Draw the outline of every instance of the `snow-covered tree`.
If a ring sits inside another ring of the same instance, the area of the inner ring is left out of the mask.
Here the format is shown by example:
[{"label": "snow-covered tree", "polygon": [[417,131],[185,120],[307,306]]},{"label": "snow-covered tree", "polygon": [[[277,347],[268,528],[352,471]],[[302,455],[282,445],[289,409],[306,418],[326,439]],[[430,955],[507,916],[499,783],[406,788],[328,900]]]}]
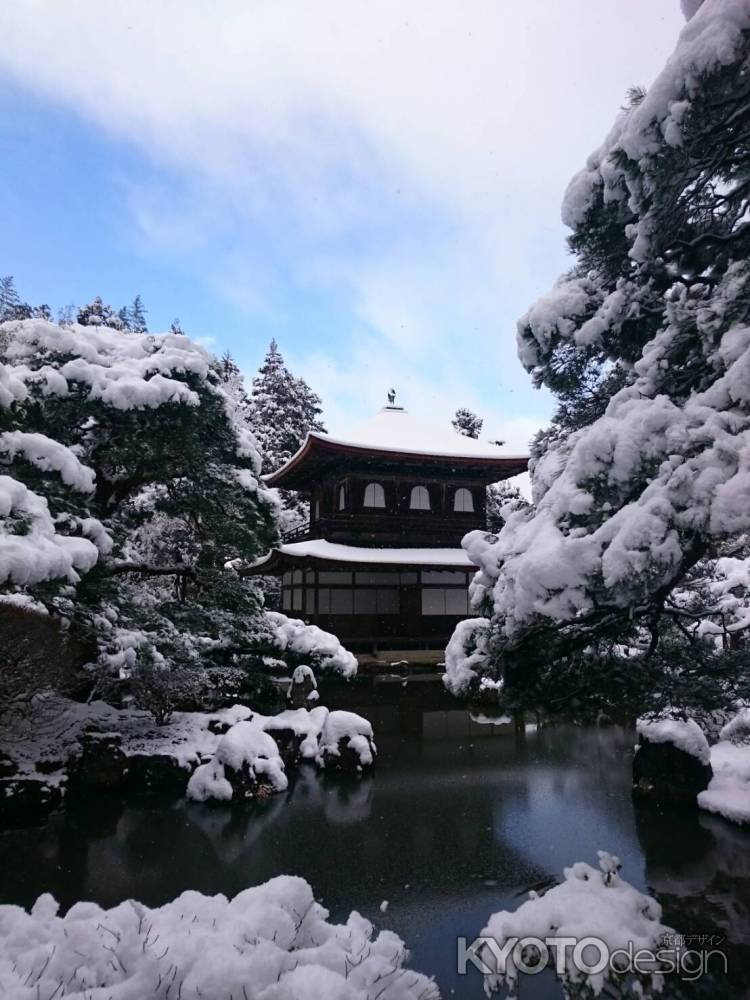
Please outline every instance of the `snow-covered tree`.
[{"label": "snow-covered tree", "polygon": [[[472,532],[463,543],[480,569],[472,585],[473,602],[493,623],[489,647],[496,675],[503,674],[509,697],[543,699],[561,677],[569,700],[593,675],[601,699],[619,670],[638,678],[712,657],[712,647],[681,628],[690,618],[674,598],[695,579],[729,571],[734,597],[744,585],[738,567],[722,561],[750,526],[750,161],[746,78],[750,61],[750,6],[733,0],[712,0],[694,12],[663,72],[647,92],[634,92],[607,138],[568,187],[562,210],[577,263],[518,323],[518,355],[536,383],[556,392],[560,404],[550,429],[536,439],[531,467],[535,507],[511,513],[498,537]],[[726,627],[737,634],[748,627],[741,617]],[[705,617],[711,606],[689,611]]]},{"label": "snow-covered tree", "polygon": [[483,419],[468,409],[466,408],[459,408],[451,422],[455,431],[460,434],[474,439],[478,438],[483,426]]},{"label": "snow-covered tree", "polygon": [[123,322],[120,317],[111,306],[103,302],[101,296],[96,296],[90,303],[79,308],[77,314],[77,324],[84,326],[101,326],[116,329],[123,329]]},{"label": "snow-covered tree", "polygon": [[272,340],[264,361],[252,382],[251,397],[253,431],[263,454],[263,472],[271,472],[278,468],[300,447],[309,431],[326,431],[320,419],[322,412],[320,399],[301,377],[295,377],[286,366],[276,341]]},{"label": "snow-covered tree", "polygon": [[13,276],[9,275],[0,279],[0,322],[31,318],[33,311],[32,307],[28,303],[21,300],[17,291]]},{"label": "snow-covered tree", "polygon": [[146,315],[147,311],[140,295],[136,295],[130,308],[127,312],[128,320],[128,328],[137,333],[144,333],[148,331],[146,320]]},{"label": "snow-covered tree", "polygon": [[[181,335],[148,336],[89,326],[58,327],[42,321],[11,322],[0,327],[0,498],[0,588],[11,600],[32,599],[56,617],[68,619],[72,633],[95,649],[99,689],[106,694],[125,679],[161,713],[171,701],[197,700],[212,670],[257,671],[264,655],[277,655],[286,640],[281,621],[264,613],[258,585],[237,570],[269,549],[277,537],[278,497],[260,482],[261,458],[253,437],[239,417],[236,402],[217,373],[222,364]],[[329,660],[335,670],[344,660]]]},{"label": "snow-covered tree", "polygon": [[528,509],[531,504],[523,497],[517,485],[505,481],[489,485],[486,490],[486,524],[488,531],[495,533],[499,532],[510,514],[520,509]]}]

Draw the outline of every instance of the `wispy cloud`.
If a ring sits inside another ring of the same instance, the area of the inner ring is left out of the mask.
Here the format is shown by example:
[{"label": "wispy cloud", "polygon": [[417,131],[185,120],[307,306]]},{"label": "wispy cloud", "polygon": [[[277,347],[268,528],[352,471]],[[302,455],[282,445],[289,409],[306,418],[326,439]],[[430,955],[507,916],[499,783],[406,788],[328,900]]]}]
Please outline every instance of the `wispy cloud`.
[{"label": "wispy cloud", "polygon": [[268,322],[306,296],[328,297],[338,314],[337,343],[325,349],[301,331],[291,348],[297,363],[324,395],[332,425],[354,418],[395,380],[428,413],[471,404],[505,428],[543,420],[550,403],[531,394],[514,353],[514,320],[565,264],[558,207],[564,184],[602,135],[628,84],[647,82],[661,65],[681,23],[677,0],[655,6],[652,0],[552,0],[539,4],[418,0],[286,2],[135,0],[119,5],[77,0],[58,5],[28,0],[0,7],[0,69],[51,100],[73,108],[107,134],[135,145],[151,165],[149,176],[126,179],[122,190],[140,252],[170,258],[252,319]]}]

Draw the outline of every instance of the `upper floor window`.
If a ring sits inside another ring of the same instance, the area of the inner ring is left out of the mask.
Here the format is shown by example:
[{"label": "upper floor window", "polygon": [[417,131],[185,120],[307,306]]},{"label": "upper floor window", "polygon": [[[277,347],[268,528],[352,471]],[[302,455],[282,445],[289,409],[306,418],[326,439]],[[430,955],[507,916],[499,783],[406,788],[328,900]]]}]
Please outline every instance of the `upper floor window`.
[{"label": "upper floor window", "polygon": [[337,510],[344,510],[346,506],[346,491],[344,485],[340,485],[338,489],[338,495]]},{"label": "upper floor window", "polygon": [[466,488],[460,488],[455,491],[453,509],[457,512],[474,512],[474,507],[473,497],[470,490]]},{"label": "upper floor window", "polygon": [[366,486],[364,494],[363,506],[375,508],[385,508],[385,496],[383,486],[378,483],[371,483]]},{"label": "upper floor window", "polygon": [[313,512],[314,520],[319,520],[320,516],[320,503],[319,499],[316,499],[314,505],[314,510]]},{"label": "upper floor window", "polygon": [[411,491],[410,502],[410,509],[415,510],[431,510],[429,493],[426,487],[421,486],[414,486]]}]

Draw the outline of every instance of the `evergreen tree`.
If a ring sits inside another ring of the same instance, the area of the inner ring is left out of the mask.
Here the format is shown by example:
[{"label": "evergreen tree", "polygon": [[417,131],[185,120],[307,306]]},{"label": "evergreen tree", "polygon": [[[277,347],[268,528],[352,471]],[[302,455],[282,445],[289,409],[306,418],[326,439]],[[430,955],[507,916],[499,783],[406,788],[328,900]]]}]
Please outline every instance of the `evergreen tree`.
[{"label": "evergreen tree", "polygon": [[[256,578],[242,576],[239,569],[267,552],[278,538],[278,500],[259,480],[261,460],[253,438],[237,415],[241,379],[231,358],[213,359],[189,340],[176,347],[171,336],[135,339],[115,329],[107,339],[77,328],[63,332],[33,320],[0,330],[0,591],[22,592],[68,622],[72,637],[91,646],[98,665],[98,692],[108,697],[125,682],[163,720],[165,707],[210,699],[227,676],[256,677],[266,655],[279,655],[290,638],[287,618],[266,614]],[[326,634],[295,624],[300,646],[330,668],[351,673],[357,663]]]},{"label": "evergreen tree", "polygon": [[456,412],[452,425],[456,432],[462,435],[475,439],[479,438],[483,424],[483,418],[481,418],[466,408],[459,408]]},{"label": "evergreen tree", "polygon": [[129,311],[127,307],[123,305],[117,314],[120,324],[120,329],[127,330],[131,330]]},{"label": "evergreen tree", "polygon": [[302,378],[295,377],[286,366],[276,341],[272,340],[262,365],[252,382],[251,399],[251,419],[253,431],[263,453],[263,472],[270,472],[280,467],[302,444],[309,431],[326,432],[320,418],[322,412],[321,401]]},{"label": "evergreen tree", "polygon": [[170,328],[170,332],[175,335],[185,336],[184,331],[181,326],[179,318],[175,317],[171,324]]},{"label": "evergreen tree", "polygon": [[59,308],[57,322],[60,327],[70,327],[76,320],[77,310],[74,304],[69,304]]},{"label": "evergreen tree", "polygon": [[100,296],[96,296],[88,305],[83,306],[78,310],[77,319],[78,324],[85,326],[103,326],[115,329],[122,329],[122,322],[119,316],[110,305],[104,303]]},{"label": "evergreen tree", "polygon": [[146,321],[146,310],[140,295],[136,295],[128,314],[129,322],[127,327],[137,333],[143,333],[148,332]]},{"label": "evergreen tree", "polygon": [[4,277],[0,278],[0,321],[4,321],[11,320],[16,318],[16,311],[20,303],[19,296],[15,286],[15,282],[12,274]]},{"label": "evergreen tree", "polygon": [[37,306],[32,309],[32,318],[39,319],[49,322],[53,321],[52,311],[49,305],[44,303]]},{"label": "evergreen tree", "polygon": [[[691,704],[690,698],[736,698],[739,680],[750,678],[747,636],[750,568],[737,544],[750,529],[747,460],[750,449],[750,222],[750,155],[747,136],[746,77],[750,54],[750,35],[727,0],[703,6],[649,93],[633,92],[604,144],[570,184],[562,207],[576,264],[518,323],[519,356],[535,383],[550,388],[560,400],[551,428],[535,440],[532,467],[536,508],[512,512],[496,539],[473,532],[463,541],[473,561],[483,567],[471,588],[476,607],[488,617],[483,668],[467,681],[460,654],[448,671],[467,691],[478,685],[480,671],[502,683],[507,703],[628,705]],[[696,684],[697,664],[704,677],[717,683]],[[456,651],[469,634],[456,635]]]}]

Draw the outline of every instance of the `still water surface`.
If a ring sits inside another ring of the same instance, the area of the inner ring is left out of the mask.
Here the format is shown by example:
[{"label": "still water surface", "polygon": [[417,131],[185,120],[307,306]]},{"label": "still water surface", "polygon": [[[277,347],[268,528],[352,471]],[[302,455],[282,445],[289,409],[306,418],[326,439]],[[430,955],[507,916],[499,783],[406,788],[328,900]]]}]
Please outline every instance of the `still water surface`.
[{"label": "still water surface", "polygon": [[[436,977],[444,997],[477,1000],[484,996],[480,973],[456,974],[456,937],[474,938],[494,910],[517,907],[527,887],[560,875],[563,866],[582,859],[595,864],[597,848],[618,854],[624,863],[623,876],[640,889],[655,893],[665,909],[664,921],[685,934],[717,934],[727,938],[731,976],[690,986],[684,995],[744,1000],[750,993],[750,834],[714,816],[647,809],[634,804],[630,792],[633,733],[624,730],[560,727],[515,733],[512,727],[478,726],[463,712],[425,713],[421,734],[399,734],[394,711],[382,710],[380,719],[373,715],[380,753],[375,774],[356,782],[327,777],[305,766],[284,796],[234,809],[181,802],[163,807],[94,803],[73,807],[38,829],[0,833],[0,900],[29,906],[42,891],[51,891],[65,908],[81,898],[109,906],[131,896],[151,905],[163,903],[188,888],[230,895],[282,872],[306,877],[334,919],[344,919],[352,908],[400,934],[412,951],[411,966]],[[522,996],[537,1000],[560,996],[554,982],[546,975],[525,980]],[[684,994],[672,987],[669,996]]]}]

